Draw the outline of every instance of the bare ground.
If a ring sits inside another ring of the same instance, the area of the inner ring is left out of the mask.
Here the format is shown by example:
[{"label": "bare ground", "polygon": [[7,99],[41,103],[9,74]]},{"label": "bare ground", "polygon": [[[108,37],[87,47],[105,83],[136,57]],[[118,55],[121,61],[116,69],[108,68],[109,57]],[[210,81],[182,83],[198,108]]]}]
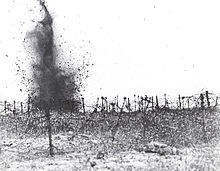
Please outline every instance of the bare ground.
[{"label": "bare ground", "polygon": [[201,145],[191,148],[180,149],[181,154],[177,155],[166,155],[162,156],[156,153],[151,153],[139,152],[131,148],[124,148],[125,144],[118,141],[113,142],[106,137],[92,136],[84,134],[75,134],[72,132],[54,135],[53,138],[54,150],[55,154],[52,158],[48,153],[48,140],[46,136],[42,136],[37,138],[30,137],[16,138],[16,136],[9,136],[6,132],[2,131],[0,137],[0,147],[1,151],[0,156],[0,170],[5,171],[15,170],[18,171],[26,171],[30,170],[43,171],[59,171],[82,170],[129,170],[164,171],[205,171],[220,170],[220,144],[216,143],[215,144]]}]

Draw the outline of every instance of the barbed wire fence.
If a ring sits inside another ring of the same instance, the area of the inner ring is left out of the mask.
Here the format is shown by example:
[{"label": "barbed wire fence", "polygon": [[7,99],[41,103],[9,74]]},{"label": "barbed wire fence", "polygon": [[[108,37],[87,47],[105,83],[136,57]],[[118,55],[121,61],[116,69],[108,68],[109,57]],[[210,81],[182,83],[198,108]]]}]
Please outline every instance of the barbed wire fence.
[{"label": "barbed wire fence", "polygon": [[124,97],[119,101],[119,97],[117,96],[112,100],[108,100],[108,98],[103,96],[97,98],[97,100],[96,104],[87,105],[83,103],[85,108],[90,112],[112,112],[110,111],[119,112],[121,109],[125,112],[145,112],[149,110],[170,109],[183,109],[204,108],[212,108],[217,107],[219,106],[218,101],[220,95],[219,95],[212,93],[207,92],[209,91],[205,91],[200,93],[189,96],[183,96],[179,95],[175,100],[173,97],[169,97],[166,93],[163,97],[153,96],[148,96],[146,95],[142,96],[138,95],[134,95],[133,98],[125,97]]},{"label": "barbed wire fence", "polygon": [[[102,112],[118,112],[122,110],[125,112],[145,112],[149,110],[170,109],[185,109],[202,108],[219,107],[218,100],[220,95],[207,92],[209,91],[205,91],[200,93],[189,96],[182,96],[180,95],[175,99],[171,97],[166,94],[162,97],[155,96],[148,96],[146,95],[142,96],[138,95],[134,95],[133,98],[128,97],[124,97],[120,100],[118,95],[112,100],[108,100],[108,98],[103,96],[97,98],[96,104],[85,104],[84,98],[80,99],[82,100],[76,102],[80,104],[79,113]],[[24,114],[30,114],[31,110],[33,112],[31,104],[31,99],[29,99],[25,102],[13,101],[0,101],[0,115],[15,114],[15,115],[19,113]],[[67,108],[70,112],[74,112],[74,107],[75,101],[68,100],[64,101],[59,101],[59,110],[61,111]],[[40,105],[36,110],[40,110]],[[52,103],[56,103],[53,100]]]},{"label": "barbed wire fence", "polygon": [[[51,108],[51,122],[53,133],[58,133],[63,131],[84,132],[94,131],[95,130],[101,134],[106,131],[110,132],[113,140],[114,140],[117,133],[123,127],[129,130],[133,127],[135,129],[137,128],[142,130],[143,137],[150,136],[148,132],[153,132],[154,135],[158,134],[158,137],[167,137],[171,138],[169,134],[176,131],[188,132],[192,131],[191,128],[196,129],[193,135],[195,134],[205,141],[215,134],[210,133],[216,129],[215,124],[216,115],[215,109],[219,108],[218,100],[220,96],[216,94],[206,91],[189,96],[184,96],[178,95],[176,99],[172,98],[165,93],[163,97],[143,95],[145,96],[135,95],[132,97],[124,97],[120,99],[118,95],[111,100],[104,96],[97,98],[96,103],[90,105],[85,103],[85,99],[83,98],[76,103],[79,104],[79,111],[75,110],[74,104],[77,102],[71,100],[58,102],[52,101],[54,107]],[[46,122],[45,111],[40,108],[43,103],[36,107],[31,103],[31,98],[28,98],[28,100],[24,102],[20,102],[12,101],[13,102],[3,101],[0,102],[0,121],[1,125],[6,126],[8,130],[17,134],[33,134],[37,136],[39,135],[46,134],[47,123]],[[156,133],[153,129],[157,130]]]}]

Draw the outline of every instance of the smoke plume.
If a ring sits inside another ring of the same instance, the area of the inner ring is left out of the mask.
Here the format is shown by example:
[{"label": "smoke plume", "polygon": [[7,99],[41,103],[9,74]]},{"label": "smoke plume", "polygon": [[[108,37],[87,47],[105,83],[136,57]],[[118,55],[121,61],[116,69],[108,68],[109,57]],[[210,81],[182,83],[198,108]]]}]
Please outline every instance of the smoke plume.
[{"label": "smoke plume", "polygon": [[39,3],[42,8],[43,19],[41,21],[37,21],[36,25],[33,31],[32,31],[27,34],[27,38],[31,41],[33,46],[35,50],[36,57],[36,61],[32,64],[33,74],[34,90],[33,88],[34,100],[37,104],[41,101],[56,101],[54,102],[61,101],[72,100],[77,99],[78,94],[79,90],[79,86],[76,85],[75,78],[75,74],[71,73],[65,72],[58,68],[56,62],[56,58],[54,40],[53,19],[48,10],[46,6],[44,1],[39,0]]}]

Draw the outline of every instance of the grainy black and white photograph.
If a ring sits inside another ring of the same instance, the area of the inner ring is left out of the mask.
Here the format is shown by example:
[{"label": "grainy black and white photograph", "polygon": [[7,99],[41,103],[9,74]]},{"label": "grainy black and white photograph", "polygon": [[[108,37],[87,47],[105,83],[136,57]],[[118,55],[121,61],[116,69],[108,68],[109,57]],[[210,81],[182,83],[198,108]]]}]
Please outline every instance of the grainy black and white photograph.
[{"label": "grainy black and white photograph", "polygon": [[116,0],[107,1],[101,0],[1,0],[0,5],[0,153],[0,171],[141,171],[220,171],[220,166],[220,41],[220,2],[216,0]]}]

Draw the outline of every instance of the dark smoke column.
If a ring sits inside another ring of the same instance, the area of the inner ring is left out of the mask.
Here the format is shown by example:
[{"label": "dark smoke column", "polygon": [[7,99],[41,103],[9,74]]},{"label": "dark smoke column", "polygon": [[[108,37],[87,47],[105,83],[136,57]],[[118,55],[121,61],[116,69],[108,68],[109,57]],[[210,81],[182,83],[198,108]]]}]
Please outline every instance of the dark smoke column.
[{"label": "dark smoke column", "polygon": [[54,54],[54,37],[52,25],[53,24],[53,20],[44,3],[44,2],[40,1],[40,5],[42,6],[44,14],[45,15],[42,21],[39,21],[37,24],[36,29],[33,33],[36,39],[37,43],[36,49],[39,57],[38,63],[32,68],[34,68],[33,73],[34,71],[34,78],[39,88],[39,92],[38,97],[41,100],[46,101],[50,100],[63,99],[63,83],[59,76],[59,72],[57,68],[56,69]]},{"label": "dark smoke column", "polygon": [[66,85],[62,81],[59,76],[59,71],[56,67],[54,55],[54,37],[53,30],[52,26],[53,20],[45,5],[45,3],[41,0],[39,2],[41,6],[44,13],[44,17],[41,22],[40,20],[37,24],[34,31],[32,31],[29,35],[36,43],[35,48],[36,52],[36,56],[38,56],[36,64],[33,64],[33,70],[34,82],[37,86],[36,96],[33,103],[35,105],[40,105],[43,110],[45,111],[45,115],[47,123],[47,127],[49,142],[49,152],[51,156],[53,155],[52,132],[51,120],[50,111],[54,104],[50,102],[59,99],[64,99],[62,86]]},{"label": "dark smoke column", "polygon": [[[71,99],[72,100],[76,99],[77,93],[78,90],[74,80],[74,74],[68,74],[58,68],[56,64],[56,57],[54,49],[55,49],[54,40],[53,23],[53,19],[50,14],[46,6],[44,1],[39,0],[40,5],[42,8],[41,12],[43,15],[43,19],[36,24],[35,28],[32,32],[28,33],[28,39],[32,41],[32,46],[34,46],[36,57],[36,61],[33,65],[33,79],[35,87],[32,94],[34,94],[34,98],[32,97],[35,105],[39,105],[42,102],[46,102],[48,103],[52,101],[50,104],[56,104],[50,107],[56,107],[57,102],[66,101]],[[70,105],[72,106],[74,105],[73,100]],[[75,103],[75,107],[77,108],[77,103]]]}]

